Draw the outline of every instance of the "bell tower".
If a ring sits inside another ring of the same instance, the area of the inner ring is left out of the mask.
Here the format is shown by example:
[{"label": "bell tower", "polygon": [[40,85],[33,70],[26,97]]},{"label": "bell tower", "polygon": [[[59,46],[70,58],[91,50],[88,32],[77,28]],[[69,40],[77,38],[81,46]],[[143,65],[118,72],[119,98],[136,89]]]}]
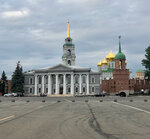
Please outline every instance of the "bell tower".
[{"label": "bell tower", "polygon": [[70,34],[69,21],[66,23],[68,24],[67,31],[67,38],[65,40],[65,44],[63,46],[63,50],[62,63],[67,66],[75,66],[75,58],[76,60],[75,51],[75,46],[76,45],[72,44],[72,39],[70,38]]}]

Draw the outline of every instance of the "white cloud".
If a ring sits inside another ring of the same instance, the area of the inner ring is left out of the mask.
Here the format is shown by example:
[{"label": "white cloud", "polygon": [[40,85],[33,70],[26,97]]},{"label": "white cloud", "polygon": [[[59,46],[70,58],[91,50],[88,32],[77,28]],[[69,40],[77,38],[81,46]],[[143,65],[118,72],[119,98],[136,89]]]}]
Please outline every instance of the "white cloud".
[{"label": "white cloud", "polygon": [[23,17],[29,15],[29,11],[27,10],[22,10],[18,11],[7,11],[2,13],[2,17],[5,18],[13,18],[16,17],[14,18]]}]

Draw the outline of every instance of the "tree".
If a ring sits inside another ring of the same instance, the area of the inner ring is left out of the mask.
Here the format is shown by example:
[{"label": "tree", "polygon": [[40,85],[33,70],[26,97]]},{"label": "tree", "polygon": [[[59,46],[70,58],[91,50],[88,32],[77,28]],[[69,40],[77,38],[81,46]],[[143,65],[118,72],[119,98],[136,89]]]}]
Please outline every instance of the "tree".
[{"label": "tree", "polygon": [[8,92],[8,86],[7,75],[6,77],[5,71],[3,71],[0,81],[0,91],[3,95]]},{"label": "tree", "polygon": [[142,65],[145,66],[145,70],[146,68],[145,73],[145,78],[150,81],[150,46],[147,46],[149,47],[145,50],[146,52],[145,57],[147,58],[142,60]]},{"label": "tree", "polygon": [[14,72],[13,73],[11,83],[11,91],[14,92],[18,92],[23,93],[24,91],[23,85],[24,83],[24,76],[22,68],[22,66],[21,66],[19,61],[18,60],[17,66]]}]

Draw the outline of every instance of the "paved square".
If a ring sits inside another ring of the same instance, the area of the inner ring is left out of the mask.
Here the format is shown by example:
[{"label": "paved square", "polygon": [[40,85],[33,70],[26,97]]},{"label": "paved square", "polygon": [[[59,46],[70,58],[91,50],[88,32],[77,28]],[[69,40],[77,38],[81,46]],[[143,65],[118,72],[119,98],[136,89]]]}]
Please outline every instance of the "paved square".
[{"label": "paved square", "polygon": [[[0,139],[58,139],[121,139],[139,139],[150,139],[150,97],[129,97],[125,98],[115,97],[94,97],[42,97],[34,97],[6,98],[0,97],[1,102],[0,103]],[[15,99],[15,102],[11,101]]]}]

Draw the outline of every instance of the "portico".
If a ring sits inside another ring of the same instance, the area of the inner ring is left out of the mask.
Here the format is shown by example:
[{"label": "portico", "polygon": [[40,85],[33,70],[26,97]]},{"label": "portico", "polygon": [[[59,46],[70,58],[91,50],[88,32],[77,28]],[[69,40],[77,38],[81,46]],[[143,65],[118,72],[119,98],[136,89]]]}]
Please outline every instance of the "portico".
[{"label": "portico", "polygon": [[[61,72],[59,73],[45,73],[39,74],[41,73],[36,73],[34,77],[35,78],[34,93],[36,95],[40,94],[41,93],[45,93],[49,95],[54,95],[52,94],[59,95],[65,95],[84,94],[89,94],[89,75],[87,72],[86,74],[84,73],[77,74],[76,72],[75,75],[72,71],[71,73],[66,72],[62,73]],[[86,82],[81,82],[83,81],[82,78],[85,78],[86,80]],[[87,89],[82,89],[85,88]],[[74,81],[76,80],[76,82]],[[76,79],[75,78],[76,76]]]}]

